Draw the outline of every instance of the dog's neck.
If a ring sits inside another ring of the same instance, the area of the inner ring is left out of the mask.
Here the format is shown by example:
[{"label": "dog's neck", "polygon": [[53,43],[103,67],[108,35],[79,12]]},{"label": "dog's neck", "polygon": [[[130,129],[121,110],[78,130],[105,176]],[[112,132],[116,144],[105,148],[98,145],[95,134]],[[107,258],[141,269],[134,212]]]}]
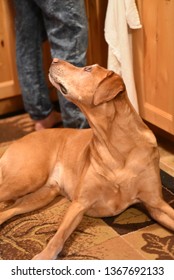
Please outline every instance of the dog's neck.
[{"label": "dog's neck", "polygon": [[142,121],[138,114],[137,114],[128,100],[126,92],[120,94],[114,99],[106,103],[93,107],[87,112],[83,108],[83,111],[87,117],[89,123],[93,132],[93,137],[91,143],[91,150],[93,154],[94,164],[98,170],[98,174],[104,172],[102,168],[103,163],[109,163],[103,166],[109,166],[109,170],[105,171],[110,180],[115,181],[115,169],[122,169],[125,164],[127,158],[132,149],[141,144],[143,137],[147,137],[146,141],[151,137],[150,133],[146,126]]},{"label": "dog's neck", "polygon": [[[142,131],[147,129],[146,125],[142,121],[138,114],[137,114],[129,101],[127,97],[127,92],[123,92],[117,96],[112,100],[108,102],[93,107],[87,112],[83,110],[87,118],[91,128],[93,132],[93,140],[96,144],[97,147],[99,145],[106,146],[113,151],[110,152],[114,153],[114,149],[123,155],[121,156],[128,156],[124,154],[135,145],[137,144],[138,139],[135,139],[135,131],[136,133],[137,137],[142,138]],[[127,142],[127,144],[123,145],[124,142]],[[131,143],[130,139],[132,141],[132,145]]]}]

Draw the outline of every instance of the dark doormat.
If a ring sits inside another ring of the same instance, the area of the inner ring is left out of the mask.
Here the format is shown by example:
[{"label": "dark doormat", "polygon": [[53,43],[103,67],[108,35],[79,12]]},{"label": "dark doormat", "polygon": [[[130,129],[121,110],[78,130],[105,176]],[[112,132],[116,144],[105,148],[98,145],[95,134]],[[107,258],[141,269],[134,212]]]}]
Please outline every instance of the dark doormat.
[{"label": "dark doormat", "polygon": [[31,119],[28,114],[21,114],[16,116],[3,119],[0,119],[0,145],[13,141],[33,131],[34,131],[34,123]]}]

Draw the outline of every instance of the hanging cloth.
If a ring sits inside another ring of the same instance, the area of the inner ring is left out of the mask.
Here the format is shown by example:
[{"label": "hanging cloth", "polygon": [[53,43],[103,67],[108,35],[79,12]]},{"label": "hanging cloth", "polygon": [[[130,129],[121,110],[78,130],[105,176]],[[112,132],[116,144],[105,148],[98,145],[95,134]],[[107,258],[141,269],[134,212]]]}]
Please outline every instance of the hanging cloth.
[{"label": "hanging cloth", "polygon": [[137,95],[135,86],[133,70],[132,53],[132,38],[131,29],[138,29],[142,27],[139,16],[137,8],[134,0],[108,0],[108,4],[107,9],[105,21],[105,38],[108,45],[108,69],[112,70],[120,75],[123,79],[127,90],[128,96],[135,110],[139,112],[138,106]]}]

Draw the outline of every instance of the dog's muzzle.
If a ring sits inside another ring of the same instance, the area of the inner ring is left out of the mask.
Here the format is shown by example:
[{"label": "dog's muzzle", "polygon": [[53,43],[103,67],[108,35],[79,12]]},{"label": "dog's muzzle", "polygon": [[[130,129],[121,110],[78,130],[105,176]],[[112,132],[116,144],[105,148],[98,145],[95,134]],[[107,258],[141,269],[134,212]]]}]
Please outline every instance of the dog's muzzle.
[{"label": "dog's muzzle", "polygon": [[66,88],[60,83],[58,83],[58,84],[60,88],[61,93],[64,95],[66,95],[68,93]]}]

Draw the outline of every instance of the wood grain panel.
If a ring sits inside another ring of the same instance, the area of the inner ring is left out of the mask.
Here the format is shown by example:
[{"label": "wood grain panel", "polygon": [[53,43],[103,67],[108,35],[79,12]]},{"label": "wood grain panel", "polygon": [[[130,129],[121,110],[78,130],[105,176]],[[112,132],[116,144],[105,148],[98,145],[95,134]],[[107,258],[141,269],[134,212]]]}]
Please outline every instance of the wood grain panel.
[{"label": "wood grain panel", "polygon": [[142,30],[137,30],[133,32],[134,70],[135,68],[135,80],[137,88],[140,111],[141,116],[146,120],[170,133],[174,134],[174,81],[173,77],[174,65],[174,34],[173,30],[174,22],[174,1],[168,0],[145,0],[147,1],[137,0],[137,4],[143,26]]}]

